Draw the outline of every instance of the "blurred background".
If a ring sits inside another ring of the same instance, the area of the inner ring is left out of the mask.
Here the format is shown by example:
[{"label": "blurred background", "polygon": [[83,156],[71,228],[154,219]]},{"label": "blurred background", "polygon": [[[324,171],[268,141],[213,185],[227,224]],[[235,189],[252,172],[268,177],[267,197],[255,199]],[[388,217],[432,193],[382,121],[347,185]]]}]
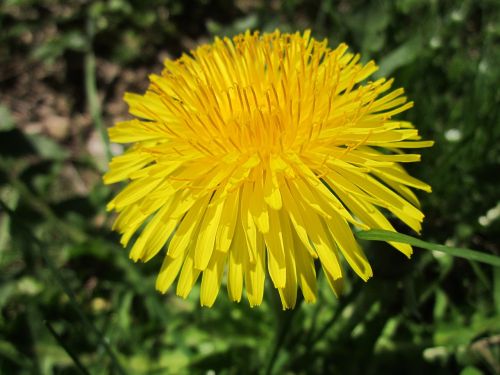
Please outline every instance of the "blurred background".
[{"label": "blurred background", "polygon": [[426,217],[422,237],[426,240],[500,255],[500,167],[500,4],[497,0],[463,1],[411,0],[360,1],[154,0],[65,1],[61,0],[2,0],[0,4],[0,374],[381,374],[500,374],[500,269],[442,254],[416,249],[411,262],[383,243],[362,243],[374,267],[375,277],[365,285],[351,273],[345,295],[336,300],[321,275],[319,302],[282,313],[270,289],[261,308],[249,309],[247,302],[230,303],[223,288],[213,309],[199,308],[197,287],[187,300],[155,293],[154,282],[161,263],[161,255],[146,264],[133,264],[110,228],[112,217],[105,212],[105,204],[119,187],[102,185],[101,177],[110,155],[122,152],[121,146],[107,144],[105,128],[128,117],[123,95],[125,91],[142,93],[148,86],[148,74],[161,72],[163,59],[173,59],[218,35],[232,35],[249,29],[293,31],[311,28],[315,38],[328,38],[331,48],[344,41],[366,61],[374,58],[381,67],[375,76],[393,76],[396,87],[403,86],[416,107],[400,116],[415,123],[425,138],[437,141],[433,149],[423,150],[423,162],[408,167],[412,174],[432,184],[433,194],[419,194]]}]

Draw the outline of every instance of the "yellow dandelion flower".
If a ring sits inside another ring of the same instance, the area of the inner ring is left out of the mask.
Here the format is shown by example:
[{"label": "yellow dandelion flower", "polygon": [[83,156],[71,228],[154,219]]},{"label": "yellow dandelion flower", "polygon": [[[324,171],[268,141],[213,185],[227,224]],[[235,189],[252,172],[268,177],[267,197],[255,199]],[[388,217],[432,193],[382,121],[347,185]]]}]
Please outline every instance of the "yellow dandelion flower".
[{"label": "yellow dandelion flower", "polygon": [[[377,68],[373,61],[362,65],[359,55],[348,53],[345,43],[331,50],[325,41],[315,41],[309,32],[286,34],[276,32],[263,34],[246,32],[231,39],[215,39],[213,44],[202,46],[175,61],[166,60],[163,74],[150,76],[151,84],[144,95],[126,94],[125,98],[135,119],[116,124],[109,132],[112,142],[132,144],[128,151],[112,160],[103,181],[109,184],[124,180],[130,182],[107,206],[119,213],[113,228],[121,234],[121,242],[125,247],[136,232],[140,232],[130,251],[132,260],[148,261],[166,246],[166,254],[155,286],[164,294],[177,278],[177,295],[186,297],[201,274],[201,305],[212,307],[225,275],[230,300],[240,301],[244,289],[251,306],[259,305],[263,298],[266,273],[278,291],[284,308],[294,308],[299,287],[306,302],[315,302],[317,289],[315,262],[319,262],[334,293],[340,294],[344,275],[341,258],[365,281],[372,276],[372,269],[350,228],[395,230],[379,208],[387,210],[415,231],[420,231],[423,216],[412,188],[430,191],[429,186],[407,174],[399,163],[420,161],[419,154],[404,154],[399,149],[429,147],[433,142],[422,141],[411,123],[392,118],[414,105],[405,98],[403,89],[390,90],[393,80],[365,81]],[[389,243],[407,256],[411,256],[411,246],[399,243]]]}]

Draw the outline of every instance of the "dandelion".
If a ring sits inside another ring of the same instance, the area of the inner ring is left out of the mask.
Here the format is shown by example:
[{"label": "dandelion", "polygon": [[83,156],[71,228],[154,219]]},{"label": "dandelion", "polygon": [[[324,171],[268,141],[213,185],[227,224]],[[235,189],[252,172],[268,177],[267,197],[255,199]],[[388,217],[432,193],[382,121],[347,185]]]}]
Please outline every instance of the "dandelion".
[{"label": "dandelion", "polygon": [[[348,53],[345,43],[331,50],[325,41],[315,41],[309,31],[287,35],[277,31],[263,34],[246,32],[231,39],[215,39],[213,44],[202,46],[175,61],[166,60],[162,75],[152,75],[150,86],[144,95],[126,94],[125,98],[135,119],[116,124],[109,132],[112,142],[132,144],[128,151],[112,160],[103,181],[109,184],[125,180],[130,182],[107,206],[118,213],[113,228],[120,233],[123,247],[136,237],[130,252],[130,259],[148,261],[164,248],[166,252],[155,287],[164,294],[177,278],[176,293],[186,298],[201,275],[200,304],[212,307],[224,278],[230,300],[240,301],[244,290],[251,307],[261,304],[267,274],[278,291],[284,308],[294,308],[299,287],[306,302],[315,302],[317,293],[316,264],[320,265],[335,295],[340,293],[345,272],[341,258],[366,282],[372,275],[370,264],[356,241],[351,228],[395,230],[383,212],[389,212],[418,233],[423,219],[413,188],[430,192],[430,187],[406,173],[399,163],[420,161],[420,155],[402,153],[400,149],[429,147],[433,142],[422,141],[411,123],[392,118],[411,107],[401,88],[391,91],[392,79],[366,80],[377,68],[373,61],[361,64],[359,55]],[[408,257],[413,251],[408,244],[389,243]]]}]

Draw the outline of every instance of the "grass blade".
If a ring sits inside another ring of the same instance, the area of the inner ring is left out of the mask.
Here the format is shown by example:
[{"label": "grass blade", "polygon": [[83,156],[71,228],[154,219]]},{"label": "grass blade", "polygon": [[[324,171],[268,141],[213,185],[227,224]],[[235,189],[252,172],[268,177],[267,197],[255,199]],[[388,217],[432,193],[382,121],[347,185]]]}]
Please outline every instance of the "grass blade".
[{"label": "grass blade", "polygon": [[356,237],[359,239],[375,241],[392,241],[406,243],[419,248],[441,252],[457,257],[459,257],[488,264],[496,267],[500,267],[500,257],[492,254],[488,254],[475,250],[453,247],[427,242],[411,236],[399,233],[382,230],[371,230],[367,231],[360,231],[356,233]]},{"label": "grass blade", "polygon": [[45,319],[44,323],[49,331],[53,336],[60,346],[63,348],[73,361],[75,365],[82,374],[86,375],[90,375],[90,374],[83,365],[76,354],[71,349],[60,336],[55,330],[51,323]]}]

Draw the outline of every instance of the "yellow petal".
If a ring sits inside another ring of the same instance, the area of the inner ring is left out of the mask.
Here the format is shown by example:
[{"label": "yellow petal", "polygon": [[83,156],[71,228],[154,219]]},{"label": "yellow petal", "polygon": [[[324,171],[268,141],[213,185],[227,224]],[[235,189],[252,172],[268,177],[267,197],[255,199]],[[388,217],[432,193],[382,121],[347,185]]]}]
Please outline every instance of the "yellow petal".
[{"label": "yellow petal", "polygon": [[298,281],[300,287],[305,301],[311,303],[316,301],[317,288],[316,277],[316,272],[314,264],[314,260],[295,234],[294,236],[294,245],[296,261],[296,269]]},{"label": "yellow petal", "polygon": [[288,217],[286,217],[284,213],[281,213],[280,217],[282,232],[283,230],[283,237],[285,249],[286,281],[284,288],[278,289],[281,300],[282,301],[283,309],[292,309],[295,307],[297,296],[297,283],[296,260],[296,253],[289,221]]},{"label": "yellow petal", "polygon": [[377,152],[369,147],[363,148],[355,149],[350,152],[367,160],[384,161],[393,162],[417,162],[421,160],[421,155],[417,154],[384,154]]},{"label": "yellow petal", "polygon": [[240,218],[242,223],[245,236],[247,242],[247,246],[249,251],[249,256],[250,262],[253,262],[255,258],[255,254],[257,246],[256,240],[257,238],[257,229],[254,222],[249,209],[252,190],[252,186],[248,183],[244,183],[241,189],[240,214]]},{"label": "yellow petal", "polygon": [[204,197],[199,199],[188,212],[182,220],[169,245],[168,251],[168,255],[173,258],[177,258],[184,253],[193,237],[193,234],[200,222],[200,218],[203,217],[211,195],[207,195]]},{"label": "yellow petal", "polygon": [[201,285],[200,301],[202,306],[211,307],[214,303],[220,289],[224,267],[227,255],[227,253],[223,252],[215,251],[212,255],[209,263],[203,273]]},{"label": "yellow petal", "polygon": [[[284,237],[278,212],[271,209],[269,212],[270,226],[274,229],[267,233],[263,234],[267,249],[268,257],[268,263],[269,273],[275,287],[278,288],[283,288],[286,283],[286,266],[284,242]],[[286,249],[287,253],[290,250]]]},{"label": "yellow petal", "polygon": [[195,249],[195,266],[197,269],[204,270],[207,266],[210,260],[215,244],[215,239],[225,201],[222,199],[218,199],[220,195],[220,191],[217,191],[214,195],[205,212],[205,214],[201,223]]},{"label": "yellow petal", "polygon": [[194,267],[194,251],[195,250],[191,249],[186,257],[182,266],[182,269],[178,280],[176,292],[177,295],[183,298],[187,298],[187,297],[191,291],[194,284],[202,271]]},{"label": "yellow petal", "polygon": [[352,171],[342,170],[338,170],[339,174],[342,174],[347,180],[351,181],[359,187],[377,200],[377,204],[387,208],[413,229],[418,232],[420,229],[420,223],[423,219],[423,214],[415,207],[372,177],[365,174],[352,173]]},{"label": "yellow petal", "polygon": [[162,293],[166,293],[177,276],[184,261],[184,257],[173,258],[167,255],[164,259],[163,263],[158,276],[156,280],[156,289]]},{"label": "yellow petal", "polygon": [[343,277],[335,279],[325,268],[323,265],[322,268],[327,278],[328,283],[330,287],[334,293],[334,295],[338,298],[340,297],[343,291],[344,286]]},{"label": "yellow petal", "polygon": [[131,114],[147,120],[161,120],[172,117],[172,114],[164,104],[162,101],[162,97],[156,94],[149,92],[148,91],[145,95],[141,95],[129,93],[125,93],[124,100],[128,103],[129,107],[129,111]]},{"label": "yellow petal", "polygon": [[227,252],[232,242],[236,226],[239,221],[239,190],[234,190],[236,191],[228,193],[224,207],[222,212],[217,234],[216,237],[216,250],[224,252]]},{"label": "yellow petal", "polygon": [[378,168],[373,170],[374,174],[379,176],[385,180],[392,180],[399,183],[429,192],[431,192],[431,187],[427,184],[409,175],[403,170],[396,167],[394,168]]},{"label": "yellow petal", "polygon": [[167,177],[178,170],[185,162],[182,160],[173,160],[175,161],[167,160],[156,160],[156,162],[142,169],[130,174],[130,178],[133,179],[147,178],[151,179],[162,178]]},{"label": "yellow petal", "polygon": [[251,199],[251,204],[249,205],[249,209],[253,217],[254,222],[261,233],[265,233],[269,232],[270,226],[269,219],[268,208],[265,203],[263,190],[262,183],[262,175],[260,174],[256,180],[253,185],[253,191]]},{"label": "yellow petal", "polygon": [[128,178],[134,172],[142,168],[154,160],[152,155],[133,148],[124,154],[119,156],[114,157],[110,163],[108,172],[103,177],[104,184],[110,184],[118,182]]},{"label": "yellow petal", "polygon": [[120,211],[113,224],[112,229],[118,231],[122,233],[126,230],[129,225],[129,222],[138,217],[141,213],[137,205],[131,205]]},{"label": "yellow petal", "polygon": [[[382,229],[396,232],[394,228],[379,210],[368,202],[363,202],[355,197],[347,193],[333,185],[333,187],[336,193],[344,202],[354,214],[373,229]],[[407,244],[396,242],[387,242],[400,251],[408,257],[410,257],[412,253],[412,247]]]},{"label": "yellow petal", "polygon": [[309,205],[309,207],[319,214],[324,217],[329,217],[330,213],[325,209],[325,205],[322,205],[317,195],[313,194],[306,183],[300,178],[289,182],[289,185],[292,196],[299,197],[305,202]]},{"label": "yellow petal", "polygon": [[140,199],[144,197],[159,185],[162,181],[162,179],[140,179],[132,182],[124,189],[108,204],[107,208],[108,210],[113,209],[118,210],[118,211],[122,209],[126,206],[134,203]]},{"label": "yellow petal", "polygon": [[132,120],[116,123],[114,127],[110,128],[108,132],[111,141],[115,143],[127,143],[147,141],[162,139],[166,139],[170,136],[161,123],[153,122],[144,122],[136,119]]},{"label": "yellow petal", "polygon": [[163,206],[155,215],[151,221],[146,226],[139,237],[134,244],[129,255],[132,260],[137,261],[140,259],[147,261],[159,251],[170,235],[175,228],[177,221],[170,219],[170,214],[172,207],[175,203],[171,203]]},{"label": "yellow petal", "polygon": [[368,280],[373,274],[371,267],[363,252],[357,243],[347,222],[342,218],[338,216],[332,216],[329,220],[325,220],[331,236],[332,236],[336,244],[351,267],[364,281]]},{"label": "yellow petal", "polygon": [[342,277],[342,272],[338,255],[334,244],[332,244],[319,217],[313,212],[306,207],[302,207],[301,212],[303,216],[307,231],[321,262],[322,265],[334,279]]},{"label": "yellow petal", "polygon": [[246,179],[249,175],[252,169],[260,163],[260,159],[255,154],[245,160],[239,160],[237,169],[233,172],[227,183],[227,188],[230,192],[234,188],[242,183],[242,181]]},{"label": "yellow petal", "polygon": [[400,195],[406,200],[416,207],[416,208],[421,209],[421,206],[419,201],[416,195],[411,189],[406,186],[387,179],[381,178],[384,183],[391,188]]},{"label": "yellow petal", "polygon": [[265,249],[263,236],[259,233],[256,239],[256,244],[255,261],[251,263],[247,260],[245,267],[245,287],[249,303],[251,307],[257,306],[261,304],[263,299],[265,279]]},{"label": "yellow petal", "polygon": [[243,288],[243,269],[246,264],[247,253],[248,251],[247,244],[241,224],[238,222],[236,226],[233,240],[229,252],[228,278],[227,283],[228,294],[231,300],[240,302]]},{"label": "yellow petal", "polygon": [[309,167],[304,164],[300,158],[294,157],[293,159],[297,167],[303,174],[305,178],[302,182],[301,178],[294,180],[301,187],[295,190],[296,193],[304,199],[322,216],[327,218],[334,213],[336,213],[340,215],[350,222],[359,226],[363,226],[363,224],[356,221],[345,208],[342,204],[328,189],[310,169]]},{"label": "yellow petal", "polygon": [[308,251],[313,258],[317,258],[317,254],[311,245],[308,237],[306,227],[298,206],[289,190],[288,186],[284,178],[281,182],[281,190],[284,204],[284,208],[287,212],[293,225],[295,231],[303,245]]},{"label": "yellow petal", "polygon": [[269,167],[265,176],[263,192],[264,194],[264,198],[266,202],[272,209],[276,210],[280,210],[282,206],[282,201],[279,187],[278,180],[276,176],[276,171]]},{"label": "yellow petal", "polygon": [[390,143],[390,147],[399,148],[424,148],[433,146],[434,142],[435,141],[402,141],[400,142],[394,142]]}]

